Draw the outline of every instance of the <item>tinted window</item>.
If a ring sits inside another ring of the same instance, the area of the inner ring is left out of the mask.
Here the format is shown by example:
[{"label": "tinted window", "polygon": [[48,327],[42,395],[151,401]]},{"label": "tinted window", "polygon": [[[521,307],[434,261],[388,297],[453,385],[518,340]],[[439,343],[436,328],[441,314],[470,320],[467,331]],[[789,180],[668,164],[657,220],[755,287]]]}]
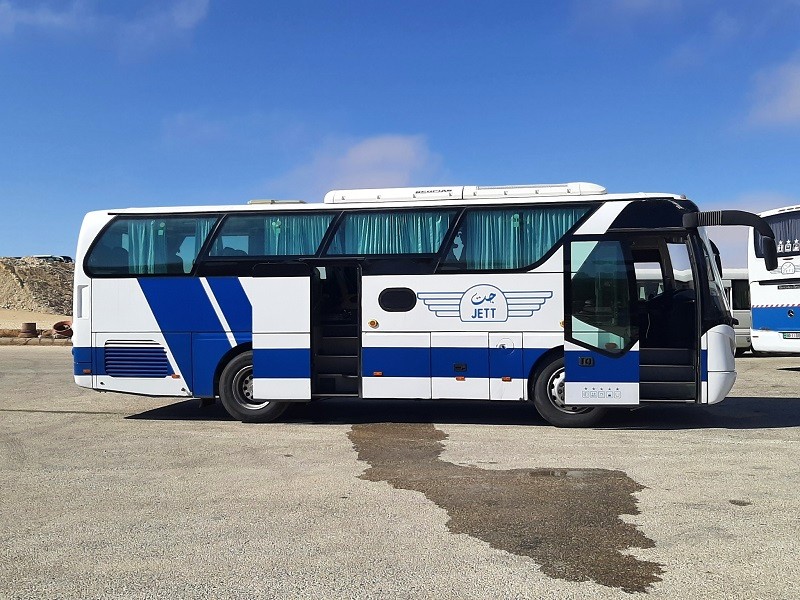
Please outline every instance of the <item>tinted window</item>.
[{"label": "tinted window", "polygon": [[339,225],[327,251],[328,255],[377,255],[400,254],[435,254],[439,249],[452,221],[457,214],[457,210],[440,210],[436,211],[386,211],[362,213],[346,213]]},{"label": "tinted window", "polygon": [[750,310],[750,302],[749,283],[745,280],[732,280],[732,302],[734,310]]},{"label": "tinted window", "polygon": [[[778,255],[787,256],[795,256],[800,255],[800,219],[797,212],[790,212],[769,216],[764,218],[770,226],[774,232]],[[754,239],[756,256],[763,257],[761,250],[761,235],[755,231]]]},{"label": "tinted window", "polygon": [[468,211],[449,250],[444,265],[472,270],[518,269],[531,265],[541,259],[588,210],[588,206],[572,206],[568,207],[529,207],[494,209],[478,209]]},{"label": "tinted window", "polygon": [[246,256],[260,257],[279,256],[314,256],[333,218],[333,214],[308,213],[310,214],[271,214],[235,215],[226,219],[215,238],[209,253],[211,257]]},{"label": "tinted window", "polygon": [[116,220],[105,230],[87,258],[87,272],[91,275],[120,275],[185,274],[191,271],[200,249],[217,220],[216,217],[154,217],[136,218],[124,217]]}]

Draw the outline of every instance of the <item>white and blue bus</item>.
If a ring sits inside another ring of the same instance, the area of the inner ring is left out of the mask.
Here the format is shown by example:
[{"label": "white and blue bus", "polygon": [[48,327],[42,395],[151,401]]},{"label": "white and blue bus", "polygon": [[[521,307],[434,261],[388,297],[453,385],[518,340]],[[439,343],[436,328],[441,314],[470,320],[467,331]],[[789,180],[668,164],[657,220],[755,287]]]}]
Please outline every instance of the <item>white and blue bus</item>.
[{"label": "white and blue bus", "polygon": [[[702,213],[685,196],[664,194],[610,194],[594,183],[523,186],[408,188],[333,191],[317,204],[266,202],[239,206],[143,208],[91,212],[84,218],[76,256],[73,331],[75,382],[96,390],[220,400],[228,412],[239,421],[274,421],[290,403],[341,396],[380,399],[531,401],[546,420],[561,427],[595,425],[608,407],[636,407],[647,402],[719,403],[735,381],[732,319],[705,224],[761,224],[757,216],[733,211]],[[644,267],[661,273],[652,293],[640,295],[635,273]],[[689,268],[692,278],[675,276]]]},{"label": "white and blue bus", "polygon": [[761,235],[756,231],[750,231],[748,247],[748,263],[752,319],[751,336],[753,351],[761,352],[800,353],[800,205],[771,210],[759,214],[773,230],[777,248],[778,263],[776,268],[772,270],[766,268],[762,259]]}]

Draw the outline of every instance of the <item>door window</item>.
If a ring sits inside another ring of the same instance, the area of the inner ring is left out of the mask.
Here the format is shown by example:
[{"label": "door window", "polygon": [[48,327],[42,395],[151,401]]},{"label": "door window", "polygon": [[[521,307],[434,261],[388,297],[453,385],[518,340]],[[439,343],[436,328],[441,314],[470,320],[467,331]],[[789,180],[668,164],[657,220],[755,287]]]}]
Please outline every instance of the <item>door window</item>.
[{"label": "door window", "polygon": [[576,241],[571,244],[570,272],[571,282],[571,306],[570,325],[573,340],[609,353],[619,354],[629,347],[638,336],[638,331],[632,320],[632,281],[622,244],[618,241]]}]

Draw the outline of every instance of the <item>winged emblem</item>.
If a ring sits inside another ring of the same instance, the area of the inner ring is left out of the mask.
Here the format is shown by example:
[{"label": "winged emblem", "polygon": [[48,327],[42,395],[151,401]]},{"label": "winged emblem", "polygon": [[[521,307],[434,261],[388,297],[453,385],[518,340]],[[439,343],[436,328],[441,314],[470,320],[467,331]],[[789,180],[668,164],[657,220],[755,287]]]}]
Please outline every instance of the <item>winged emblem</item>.
[{"label": "winged emblem", "polygon": [[471,287],[464,292],[419,292],[416,296],[438,317],[458,317],[465,322],[503,322],[513,317],[530,317],[544,305],[553,295],[553,291],[520,291],[504,292],[492,285],[482,284]]},{"label": "winged emblem", "polygon": [[428,308],[432,312],[438,317],[458,317],[460,313],[459,308],[461,300],[464,294],[463,292],[421,292],[416,295]]},{"label": "winged emblem", "polygon": [[508,306],[509,317],[532,317],[533,313],[540,310],[547,300],[553,296],[553,291],[517,291],[513,292],[506,292],[505,296],[507,300]]}]

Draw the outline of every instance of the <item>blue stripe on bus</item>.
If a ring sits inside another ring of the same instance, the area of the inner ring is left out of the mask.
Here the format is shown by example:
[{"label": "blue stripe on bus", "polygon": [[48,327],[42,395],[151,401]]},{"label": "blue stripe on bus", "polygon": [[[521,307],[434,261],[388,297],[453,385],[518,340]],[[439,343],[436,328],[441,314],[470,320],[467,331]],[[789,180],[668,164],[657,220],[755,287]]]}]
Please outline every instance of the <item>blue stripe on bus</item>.
[{"label": "blue stripe on bus", "polygon": [[523,377],[529,377],[534,366],[543,355],[551,349],[545,348],[523,348]]},{"label": "blue stripe on bus", "polygon": [[523,348],[489,348],[489,378],[498,378],[509,377],[516,379],[527,377],[524,373],[523,352]]},{"label": "blue stripe on bus", "polygon": [[223,329],[209,298],[199,279],[183,277],[160,277],[158,278],[139,278],[138,282],[181,373],[187,385],[193,384],[192,369],[191,332],[223,333]]},{"label": "blue stripe on bus", "polygon": [[[91,347],[73,347],[72,351],[74,367],[74,375],[105,375],[104,349]],[[83,373],[88,369],[90,373]]]},{"label": "blue stripe on bus", "polygon": [[[752,316],[752,330],[757,331],[761,330],[768,331],[779,331],[783,332],[800,331],[800,306],[789,306],[785,307],[753,307],[751,312]],[[788,313],[791,309],[796,316],[790,317]]]},{"label": "blue stripe on bus", "polygon": [[[422,347],[406,348],[384,347],[364,347],[362,351],[362,374],[366,377],[373,376],[373,372],[380,372],[386,377],[449,377],[462,376],[486,378],[527,378],[535,363],[549,349],[517,349],[511,350],[495,348],[432,348]],[[465,365],[466,371],[455,371],[455,364]]]},{"label": "blue stripe on bus", "polygon": [[[431,349],[431,377],[448,377],[463,376],[473,378],[489,378],[489,348],[445,348],[437,347]],[[463,370],[456,370],[456,366],[465,368]]]},{"label": "blue stripe on bus", "polygon": [[701,381],[705,383],[708,379],[708,349],[701,349],[700,360]]},{"label": "blue stripe on bus", "polygon": [[214,277],[206,279],[238,345],[247,341],[247,337],[252,331],[252,305],[242,286],[241,281],[235,277]]},{"label": "blue stripe on bus", "polygon": [[261,348],[253,350],[253,378],[311,378],[311,354],[310,349],[306,348],[278,349],[274,348],[266,349]]},{"label": "blue stripe on bus", "polygon": [[386,377],[419,377],[428,378],[431,374],[431,349],[423,347],[364,347],[362,351],[362,372],[364,376],[371,377],[376,372],[380,372]]},{"label": "blue stripe on bus", "polygon": [[[635,351],[630,351],[618,357],[611,357],[587,350],[565,352],[565,366],[568,382],[614,382],[618,383],[639,382],[639,353]],[[583,366],[579,365],[579,358],[592,357],[594,366]]]},{"label": "blue stripe on bus", "polygon": [[[226,333],[201,333],[192,335],[192,351],[193,377],[192,394],[197,397],[214,397],[214,380],[217,369],[224,355],[232,349]],[[242,343],[251,341],[252,334],[242,334]]]}]

